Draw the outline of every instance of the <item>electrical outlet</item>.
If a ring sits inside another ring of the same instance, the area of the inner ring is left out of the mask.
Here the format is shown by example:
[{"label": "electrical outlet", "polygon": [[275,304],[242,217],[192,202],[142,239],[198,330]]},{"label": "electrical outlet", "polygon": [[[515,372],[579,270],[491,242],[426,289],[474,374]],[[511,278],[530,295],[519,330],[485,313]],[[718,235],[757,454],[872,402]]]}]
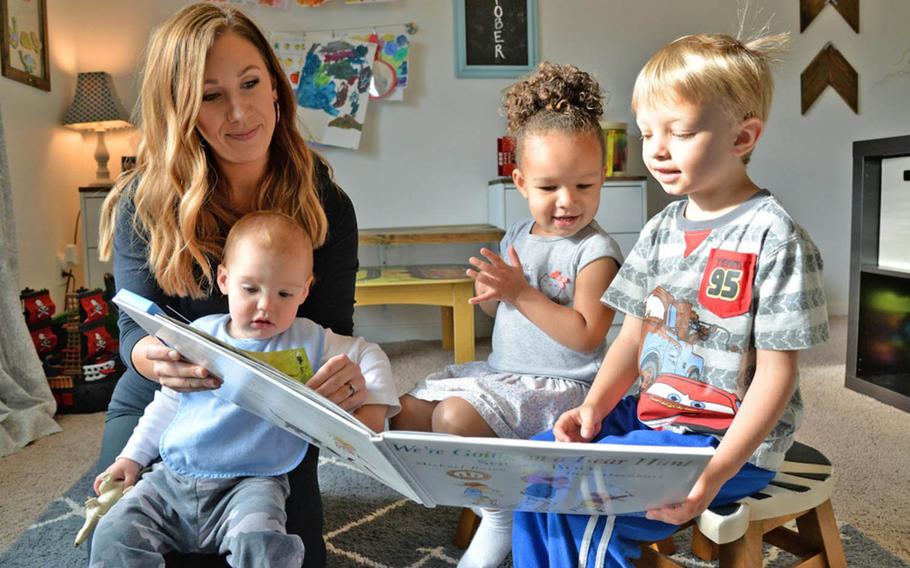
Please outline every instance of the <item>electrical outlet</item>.
[{"label": "electrical outlet", "polygon": [[78,265],[77,247],[73,244],[66,244],[63,251],[57,254],[58,267],[62,273],[70,272],[74,267]]},{"label": "electrical outlet", "polygon": [[65,261],[69,263],[70,267],[78,266],[78,255],[77,248],[75,244],[67,244],[64,248],[63,256]]},{"label": "electrical outlet", "polygon": [[62,252],[57,254],[57,263],[58,269],[62,272],[66,272],[72,269],[74,265],[69,262],[65,257],[65,256]]}]

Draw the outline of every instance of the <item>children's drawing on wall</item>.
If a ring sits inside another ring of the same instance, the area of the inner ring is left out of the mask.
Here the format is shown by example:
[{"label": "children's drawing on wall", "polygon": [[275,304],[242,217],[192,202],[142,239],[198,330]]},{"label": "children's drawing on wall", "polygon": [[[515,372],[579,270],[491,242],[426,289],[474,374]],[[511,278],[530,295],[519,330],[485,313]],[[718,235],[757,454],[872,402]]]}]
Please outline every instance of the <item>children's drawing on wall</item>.
[{"label": "children's drawing on wall", "polygon": [[[353,35],[352,37],[360,41],[368,41],[377,45],[376,59],[388,65],[374,67],[374,88],[371,92],[371,96],[388,100],[402,101],[404,97],[404,91],[408,86],[410,36],[403,25],[401,30],[367,34]],[[382,81],[392,81],[393,85],[387,85]],[[384,69],[389,71],[383,73]]]},{"label": "children's drawing on wall", "polygon": [[306,52],[304,48],[304,41],[303,34],[275,32],[269,32],[269,39],[285,73],[295,91],[299,83],[300,70],[303,68]]},{"label": "children's drawing on wall", "polygon": [[329,0],[206,0],[215,3],[221,3],[241,5],[256,6],[289,10],[292,4],[296,6],[309,7],[317,7]]},{"label": "children's drawing on wall", "polygon": [[290,0],[254,0],[250,3],[261,6],[272,8],[276,8],[284,10],[288,10],[290,7]]},{"label": "children's drawing on wall", "polygon": [[294,90],[298,106],[298,118],[302,132],[311,140],[320,144],[357,149],[359,143],[369,99],[368,91],[372,76],[372,65],[377,44],[348,37],[335,37],[319,34],[272,34],[270,38]]}]

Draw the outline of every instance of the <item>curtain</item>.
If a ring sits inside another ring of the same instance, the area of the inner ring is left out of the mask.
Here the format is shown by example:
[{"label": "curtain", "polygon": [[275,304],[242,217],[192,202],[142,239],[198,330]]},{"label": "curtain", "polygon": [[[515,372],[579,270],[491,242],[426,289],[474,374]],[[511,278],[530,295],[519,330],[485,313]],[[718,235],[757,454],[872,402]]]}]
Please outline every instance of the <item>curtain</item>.
[{"label": "curtain", "polygon": [[0,457],[11,454],[36,439],[60,431],[60,427],[53,419],[56,405],[25,323],[19,298],[18,263],[9,165],[7,159],[2,120],[0,113]]}]

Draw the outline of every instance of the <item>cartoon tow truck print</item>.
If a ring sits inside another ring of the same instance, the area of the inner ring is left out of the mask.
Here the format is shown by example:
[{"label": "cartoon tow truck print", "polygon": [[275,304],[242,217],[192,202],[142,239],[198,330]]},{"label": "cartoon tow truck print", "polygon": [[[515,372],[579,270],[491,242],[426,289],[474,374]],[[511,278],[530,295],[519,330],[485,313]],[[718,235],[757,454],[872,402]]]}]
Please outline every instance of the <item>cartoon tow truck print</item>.
[{"label": "cartoon tow truck print", "polygon": [[[646,300],[644,317],[642,325],[644,337],[639,357],[640,367],[645,387],[659,375],[666,373],[698,379],[704,374],[704,359],[693,351],[695,344],[705,340],[715,333],[729,341],[729,332],[722,327],[701,322],[691,303],[684,300],[677,300],[663,288],[657,287]],[[734,346],[727,345],[727,349],[734,352],[739,350]]]},{"label": "cartoon tow truck print", "polygon": [[739,347],[730,344],[730,333],[722,327],[703,323],[689,301],[675,299],[665,288],[657,287],[646,300],[642,326],[644,338],[639,356],[639,362],[642,379],[638,409],[639,419],[650,427],[656,429],[686,428],[693,431],[717,434],[727,430],[741,404],[736,395],[702,381],[704,373],[704,359],[694,351],[695,346],[714,336],[729,350],[735,352]]},{"label": "cartoon tow truck print", "polygon": [[693,343],[706,337],[706,331],[693,311],[691,302],[685,301],[677,301],[669,292],[658,286],[646,300],[643,324],[644,338],[639,359],[641,372],[646,384],[662,373],[670,373],[698,379],[704,370],[704,359],[693,351]]}]

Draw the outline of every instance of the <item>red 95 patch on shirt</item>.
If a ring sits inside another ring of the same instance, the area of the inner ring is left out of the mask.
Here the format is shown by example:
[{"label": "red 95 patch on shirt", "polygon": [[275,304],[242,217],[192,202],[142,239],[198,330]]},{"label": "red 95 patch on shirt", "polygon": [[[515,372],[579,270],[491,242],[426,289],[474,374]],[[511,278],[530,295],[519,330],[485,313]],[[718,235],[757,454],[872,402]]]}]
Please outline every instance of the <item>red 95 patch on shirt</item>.
[{"label": "red 95 patch on shirt", "polygon": [[750,309],[752,298],[752,286],[757,255],[753,253],[743,253],[719,249],[712,249],[709,254],[709,259],[702,280],[699,292],[699,302],[717,316],[728,318],[743,314]]}]

